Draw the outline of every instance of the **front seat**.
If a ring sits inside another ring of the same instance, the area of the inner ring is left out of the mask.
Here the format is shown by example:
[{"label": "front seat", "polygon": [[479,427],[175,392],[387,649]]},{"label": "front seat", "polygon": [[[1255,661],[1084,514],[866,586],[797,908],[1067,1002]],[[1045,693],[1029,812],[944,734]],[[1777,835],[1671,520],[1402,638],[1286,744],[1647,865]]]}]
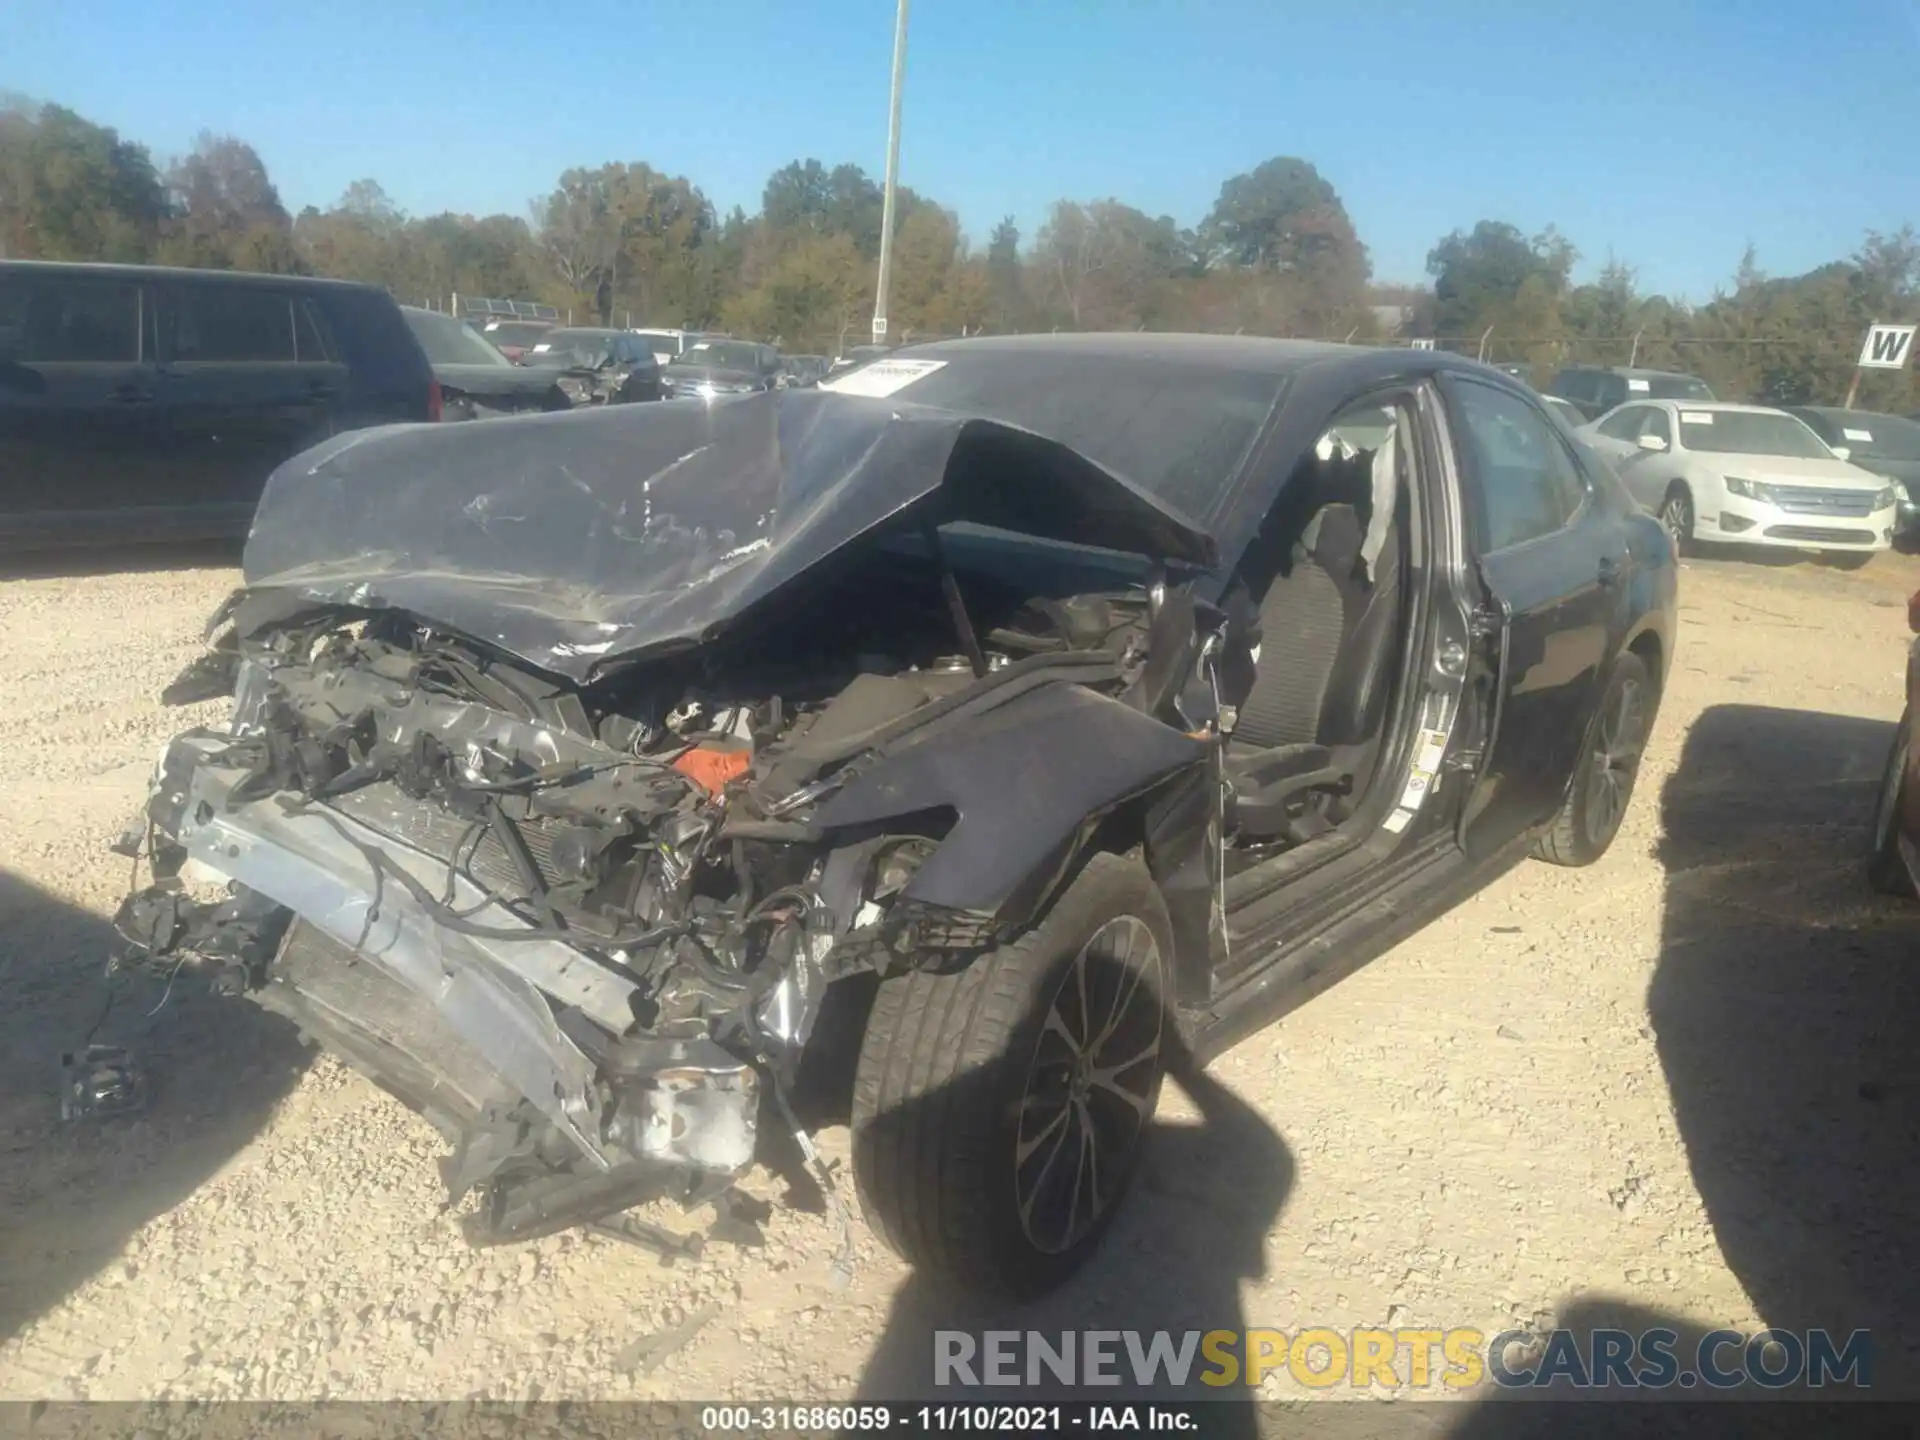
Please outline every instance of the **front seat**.
[{"label": "front seat", "polygon": [[1336,464],[1320,477],[1329,501],[1319,506],[1295,543],[1289,563],[1270,583],[1260,606],[1261,647],[1251,688],[1239,712],[1226,767],[1233,782],[1237,830],[1246,835],[1302,841],[1329,827],[1322,808],[1302,804],[1315,791],[1331,799],[1352,791],[1358,762],[1374,746],[1383,716],[1399,628],[1400,565],[1397,516],[1390,515],[1371,568],[1362,559],[1368,531],[1355,504],[1355,477],[1371,467]]}]

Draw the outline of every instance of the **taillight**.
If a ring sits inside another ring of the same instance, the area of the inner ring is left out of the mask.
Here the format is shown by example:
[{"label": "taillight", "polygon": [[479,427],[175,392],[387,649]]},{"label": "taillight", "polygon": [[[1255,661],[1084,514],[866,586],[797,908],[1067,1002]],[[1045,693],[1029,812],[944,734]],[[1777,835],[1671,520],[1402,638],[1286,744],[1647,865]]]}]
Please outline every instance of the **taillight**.
[{"label": "taillight", "polygon": [[1908,600],[1908,619],[1910,631],[1920,635],[1920,591],[1916,591]]},{"label": "taillight", "polygon": [[431,379],[429,383],[428,400],[428,421],[433,422],[438,422],[442,420],[443,406],[443,398],[442,391],[437,379]]}]

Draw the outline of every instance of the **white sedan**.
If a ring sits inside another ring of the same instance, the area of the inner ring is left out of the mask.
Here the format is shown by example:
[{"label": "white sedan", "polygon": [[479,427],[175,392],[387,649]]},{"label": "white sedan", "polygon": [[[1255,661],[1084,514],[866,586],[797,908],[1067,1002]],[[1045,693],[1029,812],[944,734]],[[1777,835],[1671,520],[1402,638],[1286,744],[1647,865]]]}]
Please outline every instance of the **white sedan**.
[{"label": "white sedan", "polygon": [[1609,461],[1638,503],[1659,516],[1683,553],[1693,553],[1702,542],[1723,542],[1814,550],[1850,569],[1890,546],[1897,519],[1897,492],[1884,480],[1848,463],[1846,449],[1832,449],[1803,421],[1778,409],[1716,402],[1640,401],[1619,406],[1575,432]]}]

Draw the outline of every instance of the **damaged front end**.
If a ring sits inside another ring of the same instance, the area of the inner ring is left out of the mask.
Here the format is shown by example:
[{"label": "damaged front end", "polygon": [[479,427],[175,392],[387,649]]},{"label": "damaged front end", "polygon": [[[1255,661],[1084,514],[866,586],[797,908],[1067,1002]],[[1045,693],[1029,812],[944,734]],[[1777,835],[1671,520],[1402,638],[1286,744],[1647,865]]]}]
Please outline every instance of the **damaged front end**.
[{"label": "damaged front end", "polygon": [[[688,1200],[720,1193],[752,1162],[762,1126],[800,1132],[787,1098],[828,988],[856,974],[961,962],[1029,918],[1091,826],[1149,788],[1204,764],[1207,747],[1119,698],[1150,680],[1147,599],[1094,596],[1016,610],[957,655],[938,654],[944,612],[916,613],[904,576],[883,637],[895,655],[794,654],[791,634],[714,656],[641,667],[614,683],[582,687],[534,672],[404,614],[324,611],[236,638],[180,680],[172,699],[202,698],[232,675],[236,706],[228,731],[190,730],[168,746],[142,821],[155,882],[128,899],[117,921],[132,962],[171,968],[190,957],[216,970],[219,986],[280,1014],[428,1117],[454,1144],[444,1172],[452,1197],[481,1190],[474,1240],[516,1239],[580,1223],[673,1190]],[[882,579],[870,572],[829,603],[847,622]],[[1023,783],[1061,802],[1034,813]]]},{"label": "damaged front end", "polygon": [[[132,840],[154,875],[121,909],[122,964],[211,968],[219,986],[278,1013],[427,1117],[453,1145],[443,1169],[452,1199],[480,1192],[467,1232],[478,1243],[533,1237],[676,1193],[686,1203],[725,1196],[771,1128],[791,1135],[844,1222],[846,1214],[790,1100],[830,990],[855,977],[960,963],[1032,922],[1081,854],[1101,843],[1140,847],[1205,948],[1212,886],[1200,841],[1218,789],[1204,685],[1191,659],[1204,637],[1192,603],[1168,604],[1142,551],[1035,565],[1031,537],[971,542],[986,557],[956,566],[931,511],[915,520],[890,492],[836,499],[848,523],[783,531],[776,517],[756,545],[722,533],[723,559],[622,624],[536,611],[609,586],[485,570],[472,582],[425,546],[498,544],[500,509],[475,500],[431,532],[418,496],[385,481],[379,449],[466,444],[403,432],[301,461],[269,487],[249,545],[249,587],[213,619],[214,648],[168,689],[170,703],[234,696],[230,726],[184,732],[168,746]],[[333,510],[389,540],[411,522],[425,536],[370,581],[303,556],[303,584],[262,583],[259,556],[305,543],[297,518],[357,466],[368,484]],[[716,498],[690,462],[648,492],[646,524],[616,520],[577,449],[557,502],[595,506],[578,533],[684,556],[690,507]],[[836,465],[885,459],[898,412],[854,410],[879,442],[831,446]],[[1105,524],[1180,536],[1179,521],[1118,490]],[[955,425],[938,434],[923,419],[917,442],[936,464],[924,492],[953,481]],[[662,614],[689,613],[706,604],[705,640],[668,644]],[[806,581],[758,604],[782,566]],[[608,420],[624,434],[656,435],[652,419]],[[634,487],[612,468],[631,448],[610,452],[604,488]],[[800,505],[773,503],[766,516],[809,516]],[[801,450],[787,427],[780,463]]]}]

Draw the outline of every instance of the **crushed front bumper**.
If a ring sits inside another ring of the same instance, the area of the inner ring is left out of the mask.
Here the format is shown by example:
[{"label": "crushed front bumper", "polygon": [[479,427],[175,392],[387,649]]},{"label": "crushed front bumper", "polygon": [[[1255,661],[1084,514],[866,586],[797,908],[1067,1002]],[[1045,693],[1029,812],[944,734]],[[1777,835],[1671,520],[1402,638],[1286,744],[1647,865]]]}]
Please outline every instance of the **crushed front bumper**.
[{"label": "crushed front bumper", "polygon": [[[237,987],[300,1024],[346,1060],[417,1104],[457,1141],[447,1181],[456,1195],[526,1158],[530,1130],[562,1137],[560,1165],[612,1192],[657,1175],[722,1185],[748,1167],[753,1158],[761,1081],[759,1070],[705,1036],[669,1038],[633,1034],[641,986],[633,979],[550,935],[511,939],[466,933],[445,923],[382,867],[395,867],[481,929],[511,931],[526,924],[475,885],[452,861],[394,839],[401,817],[383,832],[344,810],[282,794],[234,801],[247,772],[223,761],[229,737],[191,731],[172,742],[163,757],[147,812],[154,832],[184,855],[183,879],[196,871],[236,885],[256,916],[276,911],[283,931],[267,961]],[[234,905],[193,907],[174,882],[163,881],[123,906],[122,934],[152,952],[161,941],[187,954],[234,920]],[[244,953],[244,946],[208,944],[223,960]],[[344,978],[364,965],[365,983]]]}]

